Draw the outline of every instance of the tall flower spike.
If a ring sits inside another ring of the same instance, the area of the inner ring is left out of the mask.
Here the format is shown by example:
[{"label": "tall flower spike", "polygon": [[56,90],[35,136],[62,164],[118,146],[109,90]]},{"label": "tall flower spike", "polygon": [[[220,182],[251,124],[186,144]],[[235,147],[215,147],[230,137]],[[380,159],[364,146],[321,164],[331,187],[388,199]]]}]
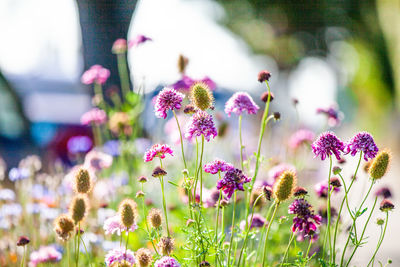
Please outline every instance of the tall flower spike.
[{"label": "tall flower spike", "polygon": [[312,150],[316,157],[320,156],[322,161],[324,159],[333,154],[334,154],[338,161],[339,159],[340,161],[340,154],[344,151],[345,147],[344,143],[332,132],[328,131],[321,134],[317,139],[312,145]]},{"label": "tall flower spike", "polygon": [[185,97],[182,93],[178,92],[174,89],[165,87],[158,95],[156,100],[155,107],[155,113],[156,117],[165,119],[167,116],[167,112],[168,110],[179,109],[181,108],[181,102],[182,102],[184,97]]},{"label": "tall flower spike", "polygon": [[373,138],[372,135],[367,132],[361,132],[357,134],[347,143],[345,150],[346,154],[351,153],[352,156],[354,156],[359,152],[363,152],[365,161],[368,161],[369,159],[373,159],[377,154],[379,150],[375,143]]},{"label": "tall flower spike", "polygon": [[288,199],[293,195],[293,191],[296,185],[296,174],[292,171],[284,171],[280,176],[276,182],[273,189],[274,193],[274,197],[278,202],[282,202]]},{"label": "tall flower spike", "polygon": [[211,137],[214,138],[217,136],[217,131],[214,124],[212,116],[207,113],[207,112],[200,110],[199,110],[192,116],[189,122],[186,127],[186,130],[185,137],[189,139],[203,135],[207,141],[210,141]]},{"label": "tall flower spike", "polygon": [[197,83],[196,83],[192,86],[191,91],[190,98],[195,108],[204,111],[212,107],[213,106],[214,98],[212,93],[209,87],[204,83],[199,82]]},{"label": "tall flower spike", "polygon": [[372,179],[376,180],[382,178],[386,173],[388,169],[389,165],[391,161],[391,154],[389,150],[381,150],[383,151],[379,152],[377,156],[373,159],[369,168],[369,174]]},{"label": "tall flower spike", "polygon": [[245,111],[249,114],[256,114],[259,108],[257,104],[254,102],[252,98],[248,93],[244,92],[237,92],[226,102],[225,107],[225,113],[229,116],[231,116],[231,112],[239,116],[243,114]]}]

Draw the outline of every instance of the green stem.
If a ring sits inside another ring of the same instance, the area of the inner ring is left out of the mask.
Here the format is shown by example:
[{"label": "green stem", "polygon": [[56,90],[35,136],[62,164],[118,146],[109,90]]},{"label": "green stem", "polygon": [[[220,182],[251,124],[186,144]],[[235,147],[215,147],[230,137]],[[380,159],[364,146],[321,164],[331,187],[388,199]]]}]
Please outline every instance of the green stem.
[{"label": "green stem", "polygon": [[265,240],[263,253],[263,257],[262,266],[266,266],[265,264],[267,247],[269,232],[274,219],[278,208],[280,203],[278,202],[277,202],[274,209],[271,219],[268,225]]},{"label": "green stem", "polygon": [[84,247],[86,255],[87,255],[87,259],[88,259],[89,266],[91,266],[90,260],[90,256],[87,249],[85,244],[81,236],[80,235],[80,239]]},{"label": "green stem", "polygon": [[[328,240],[330,256],[332,256],[332,248],[330,232],[331,216],[331,193],[332,189],[331,188],[330,181],[332,169],[332,157],[333,156],[329,155],[330,165],[329,169],[328,182],[327,184],[328,188],[327,208],[327,229],[325,235],[325,240]],[[325,253],[325,245],[324,243],[324,247],[323,256]]]},{"label": "green stem", "polygon": [[379,240],[376,248],[372,257],[367,266],[368,267],[375,259],[376,255],[378,251],[379,250],[384,238],[386,232],[388,221],[388,211],[386,211],[386,217],[384,229],[380,239]]},{"label": "green stem", "polygon": [[309,261],[308,257],[310,249],[312,244],[312,240],[313,236],[308,237],[310,238],[309,243],[306,254],[305,255],[305,256],[307,260],[304,264],[304,267],[305,267],[307,262]]},{"label": "green stem", "polygon": [[[216,210],[217,216],[216,215],[217,220],[216,218],[215,234],[215,243],[217,243],[218,232],[219,216],[220,202],[222,194],[222,188],[219,192],[219,195],[217,204],[216,208],[217,212]],[[218,171],[220,177],[220,170],[219,172]]]},{"label": "green stem", "polygon": [[130,90],[129,78],[128,73],[126,58],[126,54],[125,53],[117,54],[117,56],[118,70],[120,78],[121,86],[122,91],[123,99],[125,98],[127,94]]},{"label": "green stem", "polygon": [[184,150],[183,139],[181,130],[180,126],[175,110],[172,110],[178,127],[180,138],[181,148],[182,156],[184,164],[185,169],[187,169],[187,166],[185,158]]},{"label": "green stem", "polygon": [[[166,205],[164,185],[164,176],[162,175],[160,180],[162,193],[163,208],[164,212],[165,220],[166,222],[167,234],[169,238],[170,236],[169,228],[168,219]],[[160,166],[162,169],[162,161],[160,157]]]},{"label": "green stem", "polygon": [[19,266],[23,267],[24,265],[25,258],[26,252],[26,246],[23,246],[23,257],[21,263],[21,265]]},{"label": "green stem", "polygon": [[[269,222],[269,216],[270,216],[272,211],[276,204],[274,201],[270,206],[267,212],[267,215],[264,217],[266,218],[266,222]],[[266,229],[266,227],[263,227],[263,228],[261,232],[260,239],[258,240],[262,241],[263,240]],[[262,246],[258,246],[256,254],[256,262],[258,261],[259,253],[259,252],[262,248]]]},{"label": "green stem", "polygon": [[76,267],[78,267],[79,260],[80,250],[80,232],[81,232],[80,228],[81,230],[80,225],[80,221],[78,224],[77,242],[76,261]]},{"label": "green stem", "polygon": [[284,256],[280,265],[281,266],[283,266],[284,262],[285,264],[286,258],[287,257],[291,244],[293,241],[295,234],[294,236],[294,232],[291,232],[291,234],[289,240],[288,245],[285,251]]},{"label": "green stem", "polygon": [[242,171],[244,171],[243,153],[243,149],[244,147],[242,141],[242,115],[240,115],[239,118],[239,133],[240,149],[240,159]]},{"label": "green stem", "polygon": [[232,217],[232,221],[231,234],[229,250],[228,254],[227,263],[228,261],[228,266],[230,266],[230,259],[231,253],[233,242],[234,231],[235,223],[235,216],[236,204],[237,200],[236,198],[237,194],[235,189],[234,196],[234,201]]}]

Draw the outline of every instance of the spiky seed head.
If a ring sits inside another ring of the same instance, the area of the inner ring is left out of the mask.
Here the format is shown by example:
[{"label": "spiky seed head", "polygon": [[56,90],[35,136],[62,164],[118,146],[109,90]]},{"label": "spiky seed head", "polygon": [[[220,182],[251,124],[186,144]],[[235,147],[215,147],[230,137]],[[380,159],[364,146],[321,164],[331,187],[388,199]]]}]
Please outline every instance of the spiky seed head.
[{"label": "spiky seed head", "polygon": [[162,215],[161,210],[154,208],[153,208],[149,211],[148,218],[147,216],[149,224],[154,228],[157,228],[161,226],[162,222]]},{"label": "spiky seed head", "polygon": [[153,259],[152,258],[151,252],[149,249],[145,248],[141,248],[137,250],[135,254],[136,258],[137,262],[138,260],[139,267],[147,267],[151,265]]},{"label": "spiky seed head", "polygon": [[17,241],[17,246],[24,246],[28,244],[29,242],[30,244],[30,239],[28,237],[24,236],[20,236]]},{"label": "spiky seed head", "polygon": [[377,155],[372,161],[370,166],[369,169],[369,174],[371,178],[375,180],[380,179],[385,175],[388,169],[389,165],[391,161],[391,152],[388,150],[381,150]]},{"label": "spiky seed head", "polygon": [[125,199],[120,203],[118,211],[120,218],[121,223],[127,228],[130,228],[135,222],[135,220],[137,216],[137,205],[135,201],[131,199]]},{"label": "spiky seed head", "polygon": [[160,250],[163,255],[170,255],[174,248],[174,239],[173,239],[170,237],[162,237],[159,242],[158,245],[158,246]]},{"label": "spiky seed head", "polygon": [[54,229],[59,238],[64,241],[67,241],[70,237],[74,229],[74,222],[71,217],[67,214],[62,214],[55,219],[54,224]]},{"label": "spiky seed head", "polygon": [[195,108],[198,109],[205,111],[213,106],[214,99],[213,95],[211,91],[207,85],[203,83],[195,83],[192,87],[191,89],[191,93],[190,98]]},{"label": "spiky seed head", "polygon": [[298,197],[300,198],[305,197],[308,193],[308,192],[304,187],[298,186],[294,189],[294,197]]},{"label": "spiky seed head", "polygon": [[382,200],[382,201],[380,205],[380,210],[384,212],[391,211],[393,208],[394,210],[394,205],[389,199],[386,199]]},{"label": "spiky seed head", "polygon": [[76,225],[77,224],[83,221],[87,215],[89,208],[88,200],[86,196],[82,194],[77,194],[72,200],[69,209],[70,216]]},{"label": "spiky seed head", "polygon": [[332,187],[337,187],[337,188],[341,187],[341,182],[338,177],[331,177],[330,181],[330,185],[334,186]]},{"label": "spiky seed head", "polygon": [[84,168],[80,168],[76,174],[75,177],[74,190],[78,193],[86,194],[90,192],[92,186],[92,182],[88,170]]},{"label": "spiky seed head", "polygon": [[296,175],[293,171],[287,170],[282,173],[276,182],[274,186],[274,195],[275,199],[279,202],[282,202],[288,199],[293,195],[293,191],[296,185]]}]

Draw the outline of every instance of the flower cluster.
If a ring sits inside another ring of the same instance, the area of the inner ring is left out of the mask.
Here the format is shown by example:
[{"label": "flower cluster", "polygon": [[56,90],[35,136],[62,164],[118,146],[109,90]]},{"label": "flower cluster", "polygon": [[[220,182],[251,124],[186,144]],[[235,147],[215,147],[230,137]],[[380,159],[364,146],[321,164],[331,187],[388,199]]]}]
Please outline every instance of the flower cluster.
[{"label": "flower cluster", "polygon": [[144,156],[144,160],[145,162],[149,162],[153,160],[156,157],[163,159],[166,157],[166,154],[171,154],[169,155],[173,156],[173,152],[171,148],[168,145],[164,144],[154,144],[150,149],[145,152]]},{"label": "flower cluster", "polygon": [[122,232],[133,232],[138,228],[136,224],[137,223],[133,223],[129,229],[124,226],[121,222],[120,220],[120,216],[116,215],[117,216],[113,216],[105,220],[103,228],[106,234],[116,234],[119,236],[120,236]]},{"label": "flower cluster", "polygon": [[361,132],[357,134],[346,144],[345,153],[349,153],[353,156],[354,156],[359,152],[363,152],[365,161],[368,161],[369,159],[373,159],[377,154],[379,150],[374,141],[373,137],[369,133],[365,132]]},{"label": "flower cluster", "polygon": [[91,68],[84,72],[81,78],[82,83],[87,84],[91,84],[95,83],[99,84],[103,84],[106,82],[110,75],[110,71],[100,65],[93,65]]},{"label": "flower cluster", "polygon": [[231,197],[235,190],[237,190],[244,191],[243,184],[251,181],[251,178],[247,177],[240,169],[236,168],[232,168],[228,170],[227,170],[223,178],[218,181],[217,184],[217,189],[222,189],[229,199]]},{"label": "flower cluster", "polygon": [[226,102],[225,107],[225,113],[229,116],[231,116],[231,113],[235,113],[237,116],[242,115],[245,110],[248,114],[256,114],[259,108],[257,104],[256,104],[248,93],[244,92],[237,92]]},{"label": "flower cluster", "polygon": [[289,207],[289,214],[294,214],[297,216],[293,218],[292,233],[297,231],[302,232],[306,235],[313,235],[316,231],[317,227],[321,222],[321,216],[314,214],[312,207],[304,198],[300,198],[294,200]]},{"label": "flower cluster", "polygon": [[334,154],[338,161],[339,159],[340,161],[340,154],[344,151],[345,147],[344,143],[332,132],[327,131],[321,134],[317,139],[312,145],[312,150],[316,157],[320,156],[322,160],[326,160],[324,159],[333,154]]},{"label": "flower cluster", "polygon": [[155,113],[158,118],[164,118],[164,120],[167,116],[167,112],[168,110],[179,109],[181,108],[181,103],[183,99],[185,96],[181,93],[172,88],[165,87],[158,95],[156,100],[155,107]]},{"label": "flower cluster", "polygon": [[301,130],[297,130],[294,134],[293,133],[289,139],[289,147],[293,149],[298,149],[302,144],[306,144],[310,143],[314,140],[315,136],[314,132],[311,131],[306,129],[299,129]]},{"label": "flower cluster", "polygon": [[154,267],[179,267],[181,266],[178,261],[174,258],[167,256],[165,256],[155,262],[154,265]]},{"label": "flower cluster", "polygon": [[30,256],[29,266],[35,267],[40,264],[44,263],[57,262],[61,260],[62,256],[62,254],[53,246],[41,246],[38,250],[31,253]]},{"label": "flower cluster", "polygon": [[80,120],[82,125],[90,125],[92,124],[97,125],[101,125],[107,122],[107,116],[105,112],[106,111],[96,108],[94,108],[83,114]]},{"label": "flower cluster", "polygon": [[116,248],[108,252],[106,256],[105,255],[105,260],[106,266],[111,266],[115,263],[121,263],[125,261],[133,265],[136,263],[134,254],[131,250],[127,249],[120,247],[122,248]]},{"label": "flower cluster", "polygon": [[216,89],[216,85],[215,82],[208,77],[207,76],[202,79],[198,80],[193,79],[190,77],[186,75],[183,75],[182,79],[181,79],[169,86],[177,90],[179,90],[185,92],[189,91],[189,90],[194,84],[198,83],[202,83],[207,85],[212,91]]},{"label": "flower cluster", "polygon": [[233,168],[234,168],[232,164],[228,163],[223,160],[219,159],[216,159],[212,162],[204,165],[204,170],[206,173],[215,174],[219,172],[225,172],[230,169]]},{"label": "flower cluster", "polygon": [[208,142],[211,138],[215,138],[217,135],[217,129],[215,128],[212,116],[206,112],[201,110],[199,110],[192,116],[189,122],[186,127],[186,131],[185,136],[186,138],[190,139],[201,136],[203,135]]}]

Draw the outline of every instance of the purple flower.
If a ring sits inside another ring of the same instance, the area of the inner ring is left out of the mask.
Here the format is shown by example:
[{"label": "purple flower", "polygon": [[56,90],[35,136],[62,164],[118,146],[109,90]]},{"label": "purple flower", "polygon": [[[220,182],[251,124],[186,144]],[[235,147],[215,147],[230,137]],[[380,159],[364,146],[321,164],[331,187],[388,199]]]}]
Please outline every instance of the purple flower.
[{"label": "purple flower", "polygon": [[193,79],[190,77],[186,75],[183,75],[181,80],[180,80],[169,86],[177,90],[184,91],[188,91],[192,86],[193,84],[198,83],[202,83],[206,84],[209,88],[212,91],[216,89],[216,83],[208,77],[206,75],[203,79],[197,80]]},{"label": "purple flower", "polygon": [[120,216],[116,215],[105,220],[103,228],[105,232],[105,234],[115,234],[115,233],[119,236],[120,236],[122,232],[126,231],[133,232],[137,229],[137,225],[134,223],[128,230],[120,221]]},{"label": "purple flower", "polygon": [[9,180],[13,182],[26,179],[27,178],[29,178],[31,173],[30,173],[29,169],[25,168],[12,168],[9,172]]},{"label": "purple flower", "polygon": [[110,251],[109,251],[105,257],[105,260],[106,266],[110,266],[114,263],[116,262],[121,263],[124,261],[126,261],[133,265],[135,264],[135,259],[134,254],[131,250],[123,248],[116,248]]},{"label": "purple flower", "polygon": [[[317,183],[314,188],[317,195],[321,198],[326,198],[328,195],[328,186],[326,182],[319,182],[321,183]],[[340,190],[340,188],[338,187],[333,187],[333,192],[339,192]],[[331,188],[332,190],[332,185]]]},{"label": "purple flower", "polygon": [[99,84],[103,84],[106,82],[110,75],[110,71],[108,69],[104,68],[100,65],[94,65],[84,72],[81,78],[81,82],[85,84],[91,84],[95,83]]},{"label": "purple flower", "polygon": [[225,107],[225,113],[229,116],[233,113],[234,113],[239,116],[240,115],[245,111],[249,114],[256,114],[259,108],[248,93],[244,92],[237,92],[226,102]]},{"label": "purple flower", "polygon": [[317,114],[324,114],[327,116],[328,120],[328,125],[332,127],[339,125],[341,121],[341,117],[343,117],[343,114],[341,113],[336,105],[332,105],[331,107],[327,108],[319,108],[316,110]]},{"label": "purple flower", "polygon": [[381,188],[375,192],[376,197],[377,196],[380,196],[384,198],[384,199],[388,199],[392,197],[392,195],[391,190],[387,187],[383,187]]},{"label": "purple flower", "polygon": [[304,199],[300,198],[301,199],[296,199],[290,204],[288,212],[290,214],[294,214],[297,216],[293,218],[292,233],[297,231],[302,232],[307,235],[312,233],[312,234],[316,232],[317,227],[321,222],[321,218],[319,215],[315,215],[311,205]]},{"label": "purple flower", "polygon": [[89,111],[83,114],[81,118],[81,124],[83,125],[87,125],[92,124],[99,125],[104,124],[107,120],[107,116],[105,112],[105,111],[102,110],[97,108],[94,108]]},{"label": "purple flower", "polygon": [[[251,229],[256,228],[260,228],[267,225],[266,223],[266,219],[260,214],[256,213],[253,215],[252,222],[251,220],[251,215],[248,216],[248,223],[250,224],[251,221],[250,230]],[[247,222],[243,220],[240,224],[240,229],[245,230],[246,223]]]},{"label": "purple flower", "polygon": [[144,161],[147,162],[151,161],[156,157],[163,159],[165,158],[166,154],[171,154],[169,155],[173,156],[173,152],[171,148],[168,145],[164,144],[154,144],[150,149],[146,151],[144,157]]},{"label": "purple flower", "polygon": [[168,110],[179,109],[181,108],[181,103],[183,100],[184,96],[183,94],[178,92],[174,89],[165,87],[158,95],[156,100],[155,107],[155,113],[156,117],[165,119],[167,117],[167,113],[166,113]]},{"label": "purple flower", "polygon": [[311,143],[314,140],[315,136],[314,132],[311,131],[306,129],[301,129],[292,134],[291,137],[289,139],[289,147],[293,149],[297,149],[298,148],[303,144],[307,143]]},{"label": "purple flower", "polygon": [[165,256],[155,262],[154,265],[154,267],[179,267],[181,266],[178,261],[174,258],[167,256]]},{"label": "purple flower", "polygon": [[224,172],[231,168],[234,168],[233,165],[222,160],[217,158],[212,162],[204,165],[204,170],[206,173],[215,174],[219,172]]},{"label": "purple flower", "polygon": [[152,41],[152,39],[143,35],[138,35],[133,39],[128,41],[128,46],[129,48],[136,47],[143,43],[148,41]]},{"label": "purple flower", "polygon": [[30,258],[29,265],[35,267],[39,264],[41,263],[56,262],[60,261],[62,257],[62,254],[53,246],[41,246],[38,251],[34,251],[30,254]]},{"label": "purple flower", "polygon": [[339,159],[340,161],[340,152],[344,151],[345,147],[344,143],[332,132],[328,131],[321,134],[319,136],[316,141],[312,144],[312,150],[316,157],[320,156],[322,161],[323,160],[329,155],[329,156],[333,154],[334,154],[338,161]]},{"label": "purple flower", "polygon": [[69,139],[67,143],[67,148],[68,150],[71,154],[84,153],[88,152],[92,147],[93,143],[91,139],[87,136],[74,136],[70,138]]},{"label": "purple flower", "polygon": [[244,191],[243,184],[251,181],[251,178],[249,178],[245,175],[243,174],[242,170],[235,168],[231,168],[226,171],[226,172],[222,180],[221,178],[217,183],[217,189],[222,189],[225,194],[227,195],[228,199],[231,198],[231,197],[235,190],[237,190]]},{"label": "purple flower", "polygon": [[372,135],[367,132],[361,132],[357,134],[347,143],[345,150],[345,154],[351,153],[352,156],[354,156],[359,152],[363,152],[365,161],[367,161],[374,158],[379,150],[374,141]]},{"label": "purple flower", "polygon": [[189,122],[186,127],[186,130],[185,137],[189,139],[203,135],[207,139],[205,140],[210,141],[210,137],[215,138],[217,135],[217,129],[215,128],[212,116],[207,113],[207,112],[199,110],[192,116]]}]

